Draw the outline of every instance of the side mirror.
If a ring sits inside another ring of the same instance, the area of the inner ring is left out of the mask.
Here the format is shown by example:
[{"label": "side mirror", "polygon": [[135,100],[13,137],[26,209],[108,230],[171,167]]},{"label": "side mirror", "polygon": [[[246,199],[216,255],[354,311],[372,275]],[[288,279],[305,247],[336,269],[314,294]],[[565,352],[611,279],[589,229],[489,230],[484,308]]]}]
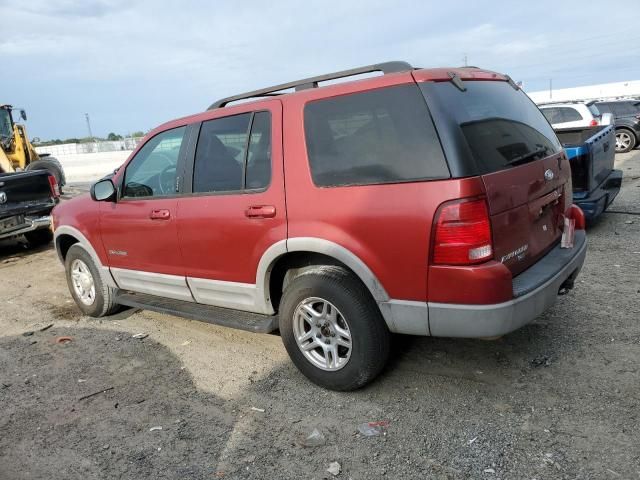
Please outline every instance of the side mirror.
[{"label": "side mirror", "polygon": [[110,179],[105,179],[99,181],[91,186],[90,193],[91,198],[95,201],[115,201],[116,188],[113,183]]},{"label": "side mirror", "polygon": [[20,110],[20,117],[25,121],[27,121],[27,116],[25,110]]}]

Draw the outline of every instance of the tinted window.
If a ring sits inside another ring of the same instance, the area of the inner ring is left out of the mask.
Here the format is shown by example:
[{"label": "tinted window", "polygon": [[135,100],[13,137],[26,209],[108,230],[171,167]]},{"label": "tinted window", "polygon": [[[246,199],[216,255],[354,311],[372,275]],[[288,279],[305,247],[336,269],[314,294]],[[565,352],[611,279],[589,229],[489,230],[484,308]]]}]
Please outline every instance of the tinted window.
[{"label": "tinted window", "polygon": [[[589,110],[594,117],[596,117],[600,116],[601,113],[598,108],[595,104],[588,104],[587,106]],[[580,116],[580,119],[582,119],[582,116]]]},{"label": "tinted window", "polygon": [[203,122],[197,144],[193,178],[193,192],[201,192],[239,191],[243,186],[243,169],[251,114],[247,113]]},{"label": "tinted window", "polygon": [[271,174],[271,116],[269,112],[259,112],[254,115],[251,131],[247,161],[246,174],[246,189],[259,189],[267,187],[270,182]]},{"label": "tinted window", "polygon": [[541,112],[525,93],[502,81],[464,81],[465,91],[461,91],[451,82],[425,82],[420,84],[430,102],[438,102],[434,107],[444,115],[450,116],[456,126],[460,128],[462,135],[461,141],[465,141],[475,162],[475,168],[465,168],[466,171],[482,174],[496,171],[553,154],[561,151],[561,146],[552,128]]},{"label": "tinted window", "polygon": [[615,113],[614,107],[615,106],[609,103],[598,103],[598,109],[600,112],[607,113]]},{"label": "tinted window", "polygon": [[402,85],[361,93],[353,94],[312,102],[305,107],[304,122],[308,155],[314,183],[319,186],[337,186],[342,185],[388,183],[450,177],[440,144],[424,100],[416,85]]},{"label": "tinted window", "polygon": [[560,112],[558,108],[554,107],[549,107],[551,108],[545,108],[541,109],[542,112],[545,117],[552,125],[555,124],[563,122]]},{"label": "tinted window", "polygon": [[177,164],[186,126],[160,133],[146,142],[126,168],[123,193],[123,197],[158,197],[176,194]]},{"label": "tinted window", "polygon": [[[583,119],[582,115],[574,108],[566,107],[559,108],[561,116],[563,122],[568,122],[579,121]],[[595,116],[599,115],[596,112]]]}]

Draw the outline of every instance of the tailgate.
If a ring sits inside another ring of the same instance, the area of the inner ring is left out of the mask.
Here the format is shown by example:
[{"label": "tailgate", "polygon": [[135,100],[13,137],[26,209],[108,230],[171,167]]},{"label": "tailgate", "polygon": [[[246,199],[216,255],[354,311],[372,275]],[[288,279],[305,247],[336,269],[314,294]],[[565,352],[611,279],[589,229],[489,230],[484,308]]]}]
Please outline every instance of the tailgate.
[{"label": "tailgate", "polygon": [[516,86],[505,81],[468,81],[460,82],[422,83],[421,88],[434,114],[434,119],[439,131],[453,178],[479,176],[484,183],[492,230],[494,258],[504,264],[514,276],[526,269],[553,247],[561,237],[563,222],[562,216],[571,203],[570,167],[556,134],[535,104]]},{"label": "tailgate", "polygon": [[50,175],[45,171],[10,173],[0,174],[0,216],[12,215],[36,208],[53,206],[54,202],[48,177]]},{"label": "tailgate", "polygon": [[515,275],[529,267],[555,245],[562,235],[563,215],[570,204],[572,198],[569,181],[571,173],[569,163],[561,152],[543,159],[508,169],[481,176],[485,185],[491,221],[494,245],[495,259],[502,262]]},{"label": "tailgate", "polygon": [[571,163],[574,191],[591,191],[595,189],[607,178],[614,166],[615,148],[615,130],[613,126],[602,126],[593,128],[575,129],[564,129],[556,131],[559,139],[565,149]]}]

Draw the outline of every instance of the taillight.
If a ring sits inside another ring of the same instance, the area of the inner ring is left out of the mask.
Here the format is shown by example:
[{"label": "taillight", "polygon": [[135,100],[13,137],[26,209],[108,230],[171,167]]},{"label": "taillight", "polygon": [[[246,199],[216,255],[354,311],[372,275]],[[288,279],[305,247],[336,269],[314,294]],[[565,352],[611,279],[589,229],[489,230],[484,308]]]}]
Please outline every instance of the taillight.
[{"label": "taillight", "polygon": [[460,265],[465,265],[481,263],[493,259],[493,253],[490,223],[486,201],[482,199],[449,202],[442,205],[436,215],[436,220],[433,249],[433,262],[437,264]]},{"label": "taillight", "polygon": [[52,195],[55,199],[60,197],[60,191],[59,186],[56,179],[53,175],[49,175],[48,178],[49,183]]},{"label": "taillight", "polygon": [[572,204],[569,208],[567,213],[567,217],[575,220],[575,230],[584,230],[586,225],[584,213],[580,207],[574,204]]},{"label": "taillight", "polygon": [[599,124],[597,120],[596,119],[592,119],[589,124],[589,126],[598,126]]}]

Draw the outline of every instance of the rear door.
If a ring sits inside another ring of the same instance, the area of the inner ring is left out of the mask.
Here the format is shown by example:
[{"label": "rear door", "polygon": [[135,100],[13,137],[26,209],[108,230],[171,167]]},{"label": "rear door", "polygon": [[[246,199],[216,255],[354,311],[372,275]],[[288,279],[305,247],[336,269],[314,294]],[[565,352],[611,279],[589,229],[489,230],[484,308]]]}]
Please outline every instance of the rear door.
[{"label": "rear door", "polygon": [[456,150],[450,149],[446,154],[455,177],[479,175],[484,183],[492,226],[495,258],[505,264],[514,275],[527,268],[557,243],[562,233],[562,215],[571,202],[570,167],[555,133],[540,111],[523,92],[502,81],[464,81],[464,91],[449,82],[421,85],[428,102],[439,104],[438,110],[450,116],[448,120],[438,121],[443,136],[456,138]]},{"label": "rear door", "polygon": [[261,102],[258,109],[254,106],[239,106],[217,110],[218,115],[198,126],[199,133],[192,152],[186,177],[187,193],[178,200],[178,235],[183,255],[187,280],[197,302],[264,313],[264,303],[257,300],[256,274],[261,257],[273,244],[286,239],[286,215],[282,158],[282,108],[279,100]]}]

